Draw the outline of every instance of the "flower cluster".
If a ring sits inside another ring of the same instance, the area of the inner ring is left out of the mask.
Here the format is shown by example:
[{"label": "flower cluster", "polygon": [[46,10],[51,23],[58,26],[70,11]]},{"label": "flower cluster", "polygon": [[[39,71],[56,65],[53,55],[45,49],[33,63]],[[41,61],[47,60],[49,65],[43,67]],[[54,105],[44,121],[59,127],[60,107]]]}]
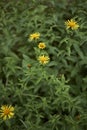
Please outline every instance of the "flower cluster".
[{"label": "flower cluster", "polygon": [[[48,63],[50,59],[49,56],[48,56],[44,54],[40,54],[42,55],[38,56],[38,60],[40,64],[47,64]],[[32,41],[33,40],[38,40],[40,37],[41,36],[39,32],[34,33],[29,35],[29,39]],[[41,50],[45,49],[46,48],[46,44],[43,42],[39,42],[38,44],[38,48]]]},{"label": "flower cluster", "polygon": [[9,119],[13,117],[14,115],[14,107],[10,105],[11,106],[6,105],[2,105],[0,111],[0,117],[4,119],[3,120]]},{"label": "flower cluster", "polygon": [[[69,28],[73,30],[75,30],[79,28],[79,25],[75,20],[71,19],[69,21],[68,19],[65,23],[66,27],[66,29],[70,29]],[[38,59],[41,64],[47,64],[48,63],[50,59],[49,56],[43,54],[39,56]],[[32,41],[33,40],[38,40],[40,37],[41,36],[39,32],[34,33],[29,35],[29,39]],[[38,47],[38,48],[43,50],[44,49],[46,48],[46,44],[43,42],[39,42]]]}]

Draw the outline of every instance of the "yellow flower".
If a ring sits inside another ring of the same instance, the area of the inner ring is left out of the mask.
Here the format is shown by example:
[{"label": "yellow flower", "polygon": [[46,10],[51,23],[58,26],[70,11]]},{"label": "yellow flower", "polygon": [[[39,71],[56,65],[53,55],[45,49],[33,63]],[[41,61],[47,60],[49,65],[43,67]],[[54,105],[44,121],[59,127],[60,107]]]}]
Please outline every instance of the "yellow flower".
[{"label": "yellow flower", "polygon": [[39,39],[40,35],[41,34],[37,32],[37,33],[30,34],[29,37],[30,40],[34,40]]},{"label": "yellow flower", "polygon": [[41,42],[40,41],[39,46],[38,44],[39,49],[44,49],[46,47],[45,43]]},{"label": "yellow flower", "polygon": [[41,55],[43,56],[39,56],[38,59],[41,64],[45,64],[48,63],[50,58],[47,56]]},{"label": "yellow flower", "polygon": [[65,22],[65,24],[67,29],[72,28],[70,29],[74,30],[78,29],[79,26],[77,22],[72,19]]},{"label": "yellow flower", "polygon": [[8,118],[10,119],[11,118],[14,116],[14,106],[13,108],[10,104],[10,106],[6,105],[2,105],[0,111],[0,117],[2,117],[4,121],[5,120]]}]

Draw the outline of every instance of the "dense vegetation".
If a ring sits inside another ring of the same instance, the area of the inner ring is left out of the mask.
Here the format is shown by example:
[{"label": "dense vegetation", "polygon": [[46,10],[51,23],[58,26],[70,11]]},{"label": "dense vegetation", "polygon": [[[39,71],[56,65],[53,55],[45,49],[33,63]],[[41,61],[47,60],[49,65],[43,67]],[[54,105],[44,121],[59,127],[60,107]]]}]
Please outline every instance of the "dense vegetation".
[{"label": "dense vegetation", "polygon": [[[0,111],[1,115],[0,122],[0,130],[87,130],[87,1],[85,0],[6,0],[8,1],[2,0],[0,2],[0,58],[0,105],[1,109]],[[71,19],[75,20],[79,25],[78,29],[67,28],[66,21]],[[8,115],[7,119],[5,115],[9,113],[7,107],[5,112],[3,106],[5,105],[14,107],[14,115],[10,120]],[[34,34],[38,32],[40,36],[36,37],[36,39],[29,37]],[[43,47],[37,44],[44,43],[45,46]],[[47,58],[45,62],[40,61],[45,58],[43,57]]]}]

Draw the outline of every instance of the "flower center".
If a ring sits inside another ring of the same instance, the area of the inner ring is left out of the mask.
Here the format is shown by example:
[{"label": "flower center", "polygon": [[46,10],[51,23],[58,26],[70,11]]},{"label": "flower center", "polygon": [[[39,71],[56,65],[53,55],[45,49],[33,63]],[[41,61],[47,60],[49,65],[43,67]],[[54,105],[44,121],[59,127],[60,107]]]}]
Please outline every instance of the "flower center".
[{"label": "flower center", "polygon": [[4,112],[5,115],[7,115],[11,112],[10,111],[9,109],[5,109]]},{"label": "flower center", "polygon": [[69,25],[70,27],[74,27],[75,25],[75,23],[74,22],[70,22]]},{"label": "flower center", "polygon": [[38,36],[36,34],[32,36],[35,38]]},{"label": "flower center", "polygon": [[44,47],[44,45],[40,45],[40,47]]},{"label": "flower center", "polygon": [[42,62],[46,61],[46,60],[43,56],[41,59]]}]

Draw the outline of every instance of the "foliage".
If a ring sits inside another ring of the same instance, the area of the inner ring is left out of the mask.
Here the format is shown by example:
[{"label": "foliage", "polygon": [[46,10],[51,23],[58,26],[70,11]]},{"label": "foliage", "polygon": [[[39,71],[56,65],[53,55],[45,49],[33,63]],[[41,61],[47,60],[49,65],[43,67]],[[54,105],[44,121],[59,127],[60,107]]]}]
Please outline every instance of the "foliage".
[{"label": "foliage", "polygon": [[[14,0],[10,1],[11,0],[6,1],[2,0],[0,3],[0,15],[1,13],[0,22],[0,84],[0,105],[11,105],[15,107],[15,113],[14,118],[5,121],[0,117],[0,130],[37,130],[87,130],[87,25],[87,1],[85,0],[47,0],[32,0],[30,1],[26,0],[22,0],[18,1]],[[74,18],[78,23],[80,27],[76,30],[66,29],[65,22],[70,19]],[[49,63],[42,65],[38,60],[39,55],[46,55],[50,57]],[[29,40],[29,35],[38,31],[41,35],[39,39],[33,40]],[[38,43],[43,42],[46,44],[46,48],[42,49],[38,48]]]}]

